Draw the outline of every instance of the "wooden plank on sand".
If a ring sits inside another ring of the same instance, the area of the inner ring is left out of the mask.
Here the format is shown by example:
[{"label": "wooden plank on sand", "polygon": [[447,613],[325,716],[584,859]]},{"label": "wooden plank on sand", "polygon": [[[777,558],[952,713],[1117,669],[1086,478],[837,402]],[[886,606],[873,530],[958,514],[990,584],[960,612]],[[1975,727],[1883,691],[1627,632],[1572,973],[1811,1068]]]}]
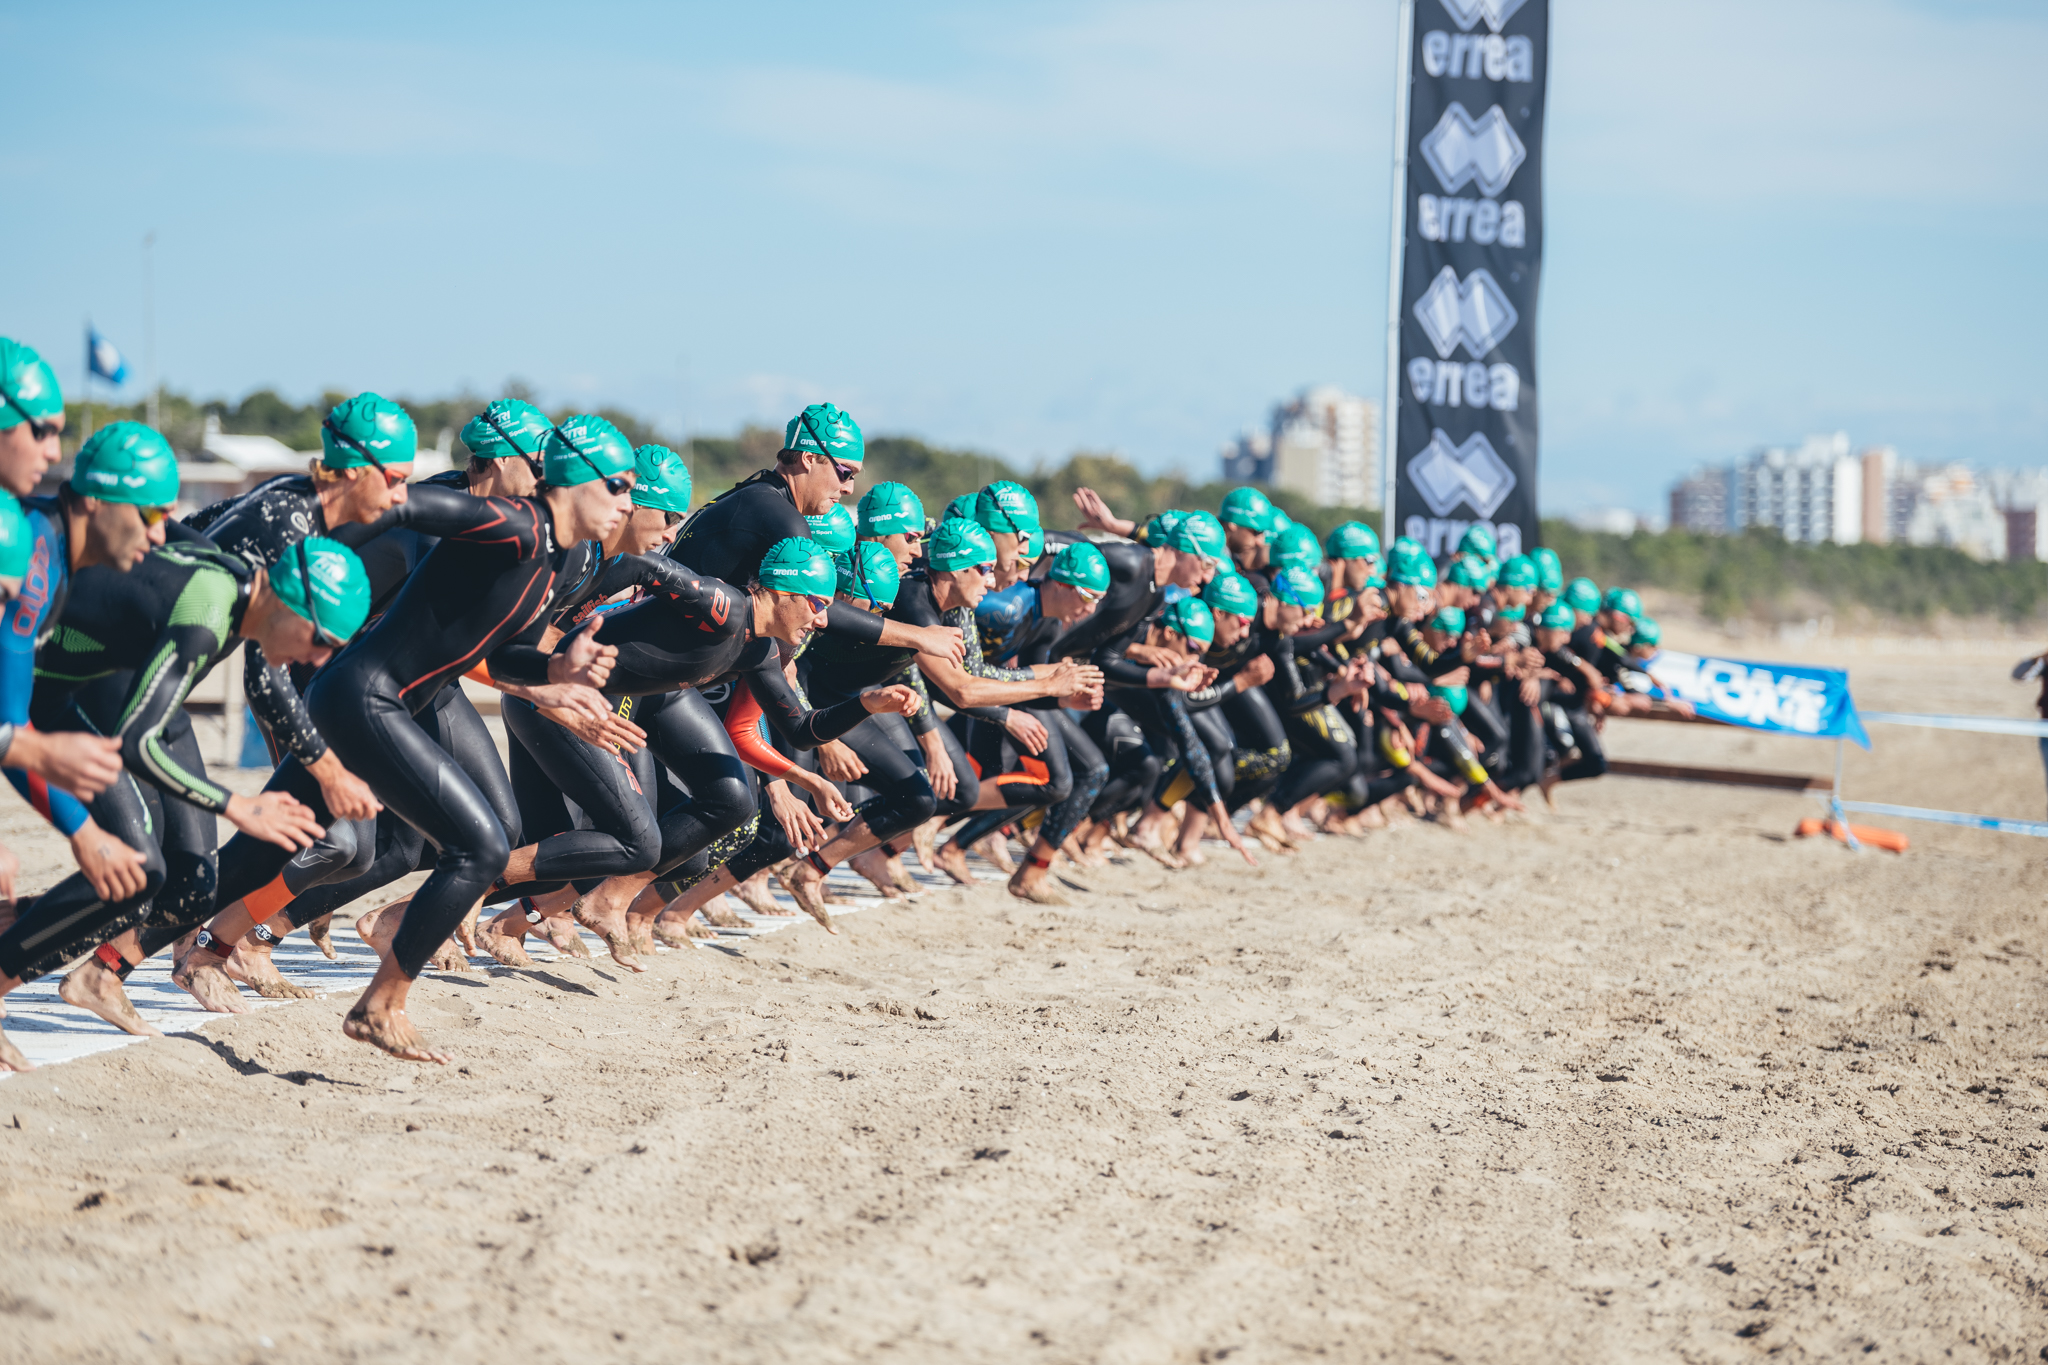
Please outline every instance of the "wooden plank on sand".
[{"label": "wooden plank on sand", "polygon": [[1609,774],[1792,791],[1828,790],[1830,786],[1828,779],[1805,775],[1747,770],[1712,768],[1673,764],[1610,760],[1607,769]]}]

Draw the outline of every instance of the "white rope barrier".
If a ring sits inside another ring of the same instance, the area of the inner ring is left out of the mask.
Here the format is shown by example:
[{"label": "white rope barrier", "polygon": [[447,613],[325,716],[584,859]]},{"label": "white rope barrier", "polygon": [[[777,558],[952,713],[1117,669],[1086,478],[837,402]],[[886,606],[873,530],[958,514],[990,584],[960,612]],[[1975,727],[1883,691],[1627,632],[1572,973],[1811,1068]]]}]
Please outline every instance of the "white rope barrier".
[{"label": "white rope barrier", "polygon": [[2013,718],[1859,711],[1859,717],[1866,722],[2036,737],[2048,737],[2048,720],[2030,720]]}]

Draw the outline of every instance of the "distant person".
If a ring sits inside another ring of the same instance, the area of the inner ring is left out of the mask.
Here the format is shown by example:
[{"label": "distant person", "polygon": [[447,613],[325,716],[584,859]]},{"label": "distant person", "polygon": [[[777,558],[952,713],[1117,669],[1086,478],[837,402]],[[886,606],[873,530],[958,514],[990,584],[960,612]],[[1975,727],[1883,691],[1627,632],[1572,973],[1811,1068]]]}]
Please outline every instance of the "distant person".
[{"label": "distant person", "polygon": [[[2038,716],[2048,721],[2048,653],[2023,659],[2014,669],[2012,676],[2016,682],[2040,682],[2041,689],[2035,703]],[[2041,736],[2037,740],[2044,764],[2044,770],[2048,770],[2048,736]]]}]

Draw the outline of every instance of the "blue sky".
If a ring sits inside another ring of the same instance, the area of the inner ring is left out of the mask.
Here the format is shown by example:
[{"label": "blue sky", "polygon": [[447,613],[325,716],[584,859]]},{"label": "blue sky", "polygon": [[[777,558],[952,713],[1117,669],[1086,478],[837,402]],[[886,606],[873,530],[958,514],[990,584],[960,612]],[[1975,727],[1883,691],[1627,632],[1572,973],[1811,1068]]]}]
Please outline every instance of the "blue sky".
[{"label": "blue sky", "polygon": [[[1017,4],[73,5],[0,8],[0,178],[0,330],[46,348],[69,386],[88,313],[142,368],[141,237],[157,232],[157,350],[166,383],[211,396],[271,386],[301,398],[328,386],[426,394],[526,378],[554,402],[618,402],[679,429],[719,433],[830,396],[876,432],[906,432],[1027,462],[1090,448],[1209,476],[1218,445],[1301,384],[1334,381],[1376,400],[1382,392],[1394,3],[1056,3]],[[1917,458],[2048,464],[2040,318],[2048,317],[2048,121],[2032,94],[2034,56],[2048,47],[2048,6],[2014,3],[1555,0],[1548,137],[1546,263],[1539,329],[1545,508],[1659,507],[1666,482],[1693,464],[1835,428]]]}]

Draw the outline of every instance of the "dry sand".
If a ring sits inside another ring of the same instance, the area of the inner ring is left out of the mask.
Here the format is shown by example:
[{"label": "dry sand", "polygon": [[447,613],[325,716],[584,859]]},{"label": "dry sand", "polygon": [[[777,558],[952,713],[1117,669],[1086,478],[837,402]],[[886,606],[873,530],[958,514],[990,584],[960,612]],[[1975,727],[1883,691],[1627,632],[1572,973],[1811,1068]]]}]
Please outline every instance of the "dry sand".
[{"label": "dry sand", "polygon": [[[1224,862],[1177,875],[1140,862],[1084,874],[1072,909],[1025,908],[986,888],[853,917],[836,940],[808,927],[727,950],[666,953],[637,978],[599,961],[426,980],[416,994],[421,1023],[460,1055],[448,1069],[403,1066],[342,1040],[340,998],[288,1006],[0,1083],[0,1359],[55,1360],[1243,1361],[1301,1357],[1488,1360],[2034,1360],[2048,1348],[2048,936],[2041,931],[2041,844],[1921,825],[1903,858],[1787,838],[1810,798],[1613,778],[1564,793],[1564,812],[1459,836],[1429,825],[1318,845],[1253,872]],[[2027,741],[1889,730],[1849,770],[1856,795],[2039,819],[2042,768]],[[1998,661],[1855,660],[1864,707],[2027,714]],[[1825,772],[1824,745],[1640,722],[1608,729],[1619,754]]]}]

